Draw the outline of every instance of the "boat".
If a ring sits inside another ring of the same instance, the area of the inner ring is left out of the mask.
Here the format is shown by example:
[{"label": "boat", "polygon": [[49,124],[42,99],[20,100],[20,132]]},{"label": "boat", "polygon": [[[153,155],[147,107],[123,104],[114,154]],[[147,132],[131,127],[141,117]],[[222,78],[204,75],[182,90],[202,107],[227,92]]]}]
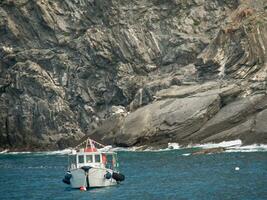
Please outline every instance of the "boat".
[{"label": "boat", "polygon": [[125,176],[118,171],[119,164],[117,157],[117,153],[111,150],[110,146],[106,146],[95,141],[89,138],[88,138],[71,150],[71,152],[68,156],[68,167],[67,171],[63,180],[64,183],[69,184],[73,188],[77,188],[81,190],[86,190],[92,188],[111,186],[116,185],[125,180]]}]

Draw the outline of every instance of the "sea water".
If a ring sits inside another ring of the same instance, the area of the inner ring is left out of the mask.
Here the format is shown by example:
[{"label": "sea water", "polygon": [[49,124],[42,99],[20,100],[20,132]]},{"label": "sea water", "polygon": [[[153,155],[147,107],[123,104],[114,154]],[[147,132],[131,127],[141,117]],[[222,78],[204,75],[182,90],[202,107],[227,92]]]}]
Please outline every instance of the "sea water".
[{"label": "sea water", "polygon": [[48,200],[51,199],[86,199],[109,200],[117,199],[126,200],[136,199],[145,200],[163,200],[168,199],[187,200],[206,200],[210,199],[219,200],[226,200],[230,199],[239,200],[267,200],[267,151],[251,152],[229,152],[217,154],[201,155],[190,155],[196,148],[191,149],[182,149],[167,151],[146,151],[140,152],[128,151],[118,152],[118,156],[120,161],[120,170],[126,177],[125,181],[116,186],[96,189],[90,189],[84,192],[71,188],[62,182],[66,169],[67,159],[67,155],[57,153],[40,153],[0,154],[0,200],[40,199]]}]

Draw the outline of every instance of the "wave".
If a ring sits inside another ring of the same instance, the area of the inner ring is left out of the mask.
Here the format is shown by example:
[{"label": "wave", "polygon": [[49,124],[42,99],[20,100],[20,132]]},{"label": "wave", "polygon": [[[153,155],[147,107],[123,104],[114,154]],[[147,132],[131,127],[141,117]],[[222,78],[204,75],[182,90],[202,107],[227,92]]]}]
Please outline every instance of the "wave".
[{"label": "wave", "polygon": [[73,151],[70,149],[65,149],[63,150],[52,151],[32,152],[28,151],[22,152],[10,152],[9,150],[5,150],[1,152],[0,153],[1,154],[15,155],[22,154],[27,154],[42,155],[63,155],[71,153]]},{"label": "wave", "polygon": [[[218,148],[221,147],[226,149],[225,153],[226,152],[250,152],[267,151],[267,144],[263,144],[243,145],[242,141],[238,139],[238,140],[225,141],[218,143],[194,144],[196,145],[194,145],[182,146],[177,143],[168,143],[168,147],[164,149],[157,149],[150,147],[143,148],[145,146],[126,148],[120,148],[122,147],[112,148],[116,151],[132,151],[137,152],[135,151],[148,152],[157,152],[175,150],[182,150],[199,148],[204,149]],[[188,156],[191,154],[189,153],[184,153],[183,156]]]},{"label": "wave", "polygon": [[[21,170],[22,169],[65,169],[65,166],[45,166],[47,165],[34,166],[20,165],[19,169]],[[0,167],[2,169],[17,169],[17,165],[5,164],[1,164]]]},{"label": "wave", "polygon": [[152,150],[152,148],[141,146],[136,146],[132,147],[114,147],[110,150],[117,152],[133,152],[144,151],[148,151]]},{"label": "wave", "polygon": [[187,147],[195,148],[197,148],[195,147],[206,149],[222,147],[227,149],[226,150],[225,152],[254,152],[263,151],[267,151],[267,145],[265,144],[257,144],[247,145],[243,145],[241,140],[233,140],[231,141],[225,141],[218,143],[212,143],[202,144],[189,146]]},{"label": "wave", "polygon": [[25,152],[27,151],[23,152],[11,152],[8,150],[4,150],[6,151],[1,152],[1,154],[8,154],[12,155],[23,154],[29,154],[34,152],[28,152],[30,151]]},{"label": "wave", "polygon": [[267,145],[265,144],[255,144],[251,145],[236,147],[230,147],[225,151],[228,152],[266,152],[267,150]]},{"label": "wave", "polygon": [[168,143],[168,149],[180,149],[181,148],[179,144],[177,143]]},{"label": "wave", "polygon": [[49,155],[66,155],[72,153],[72,149],[65,149],[63,150],[51,151],[41,152],[37,152],[38,154]]},{"label": "wave", "polygon": [[[247,145],[243,145],[241,140],[234,140],[230,141],[225,141],[218,143],[211,143],[201,144],[189,145],[185,147],[180,147],[179,144],[175,143],[171,143],[171,148],[176,149],[192,149],[197,148],[206,149],[217,148],[222,147],[226,149],[225,152],[263,152],[267,151],[267,145],[265,144],[257,144]],[[191,155],[188,153],[186,153],[182,155],[185,156]],[[173,148],[174,145],[174,147],[176,146],[178,148]]]},{"label": "wave", "polygon": [[190,156],[192,154],[190,153],[186,153],[182,154],[182,156]]},{"label": "wave", "polygon": [[187,148],[201,148],[206,149],[215,148],[222,147],[227,148],[234,147],[238,147],[242,146],[242,141],[238,139],[239,140],[225,141],[218,143],[208,143],[202,144],[188,145]]},{"label": "wave", "polygon": [[239,140],[225,141],[218,143],[213,143],[197,144],[192,144],[185,146],[180,146],[179,143],[168,143],[168,148],[166,149],[184,149],[199,148],[206,149],[222,147],[226,148],[231,147],[238,147],[242,146],[242,141],[238,139]]},{"label": "wave", "polygon": [[8,152],[8,150],[6,149],[2,151],[1,150],[0,154],[3,154]]},{"label": "wave", "polygon": [[[207,149],[223,147],[227,150],[224,152],[248,152],[263,151],[267,151],[267,144],[263,144],[243,145],[241,140],[237,139],[239,140],[225,141],[218,143],[214,143],[196,144],[192,145],[184,146],[179,145],[179,143],[168,143],[168,147],[163,149],[157,149],[150,147],[141,146],[135,147],[127,147],[129,148],[122,147],[118,147],[112,148],[113,151],[122,152],[126,151],[139,152],[157,152],[175,150],[182,150],[199,148],[202,149]],[[186,156],[190,155],[190,153],[185,153],[184,156]]]},{"label": "wave", "polygon": [[[243,145],[241,140],[233,140],[231,141],[224,141],[219,143],[215,143],[197,144],[185,146],[180,146],[179,143],[168,143],[168,147],[163,149],[156,149],[153,147],[142,146],[126,147],[115,147],[107,146],[108,148],[107,149],[103,149],[103,151],[108,149],[112,151],[119,152],[158,152],[175,150],[184,149],[196,149],[194,148],[208,149],[221,147],[226,148],[226,152],[252,152],[263,151],[267,151],[267,144],[259,144],[247,145]],[[31,153],[35,155],[64,155],[71,154],[73,150],[71,149],[66,149],[62,150],[53,151],[33,152],[9,152],[9,150],[5,150],[0,152],[0,154],[10,154],[14,155],[19,154],[27,154]],[[187,156],[191,154],[185,153],[184,156]]]}]

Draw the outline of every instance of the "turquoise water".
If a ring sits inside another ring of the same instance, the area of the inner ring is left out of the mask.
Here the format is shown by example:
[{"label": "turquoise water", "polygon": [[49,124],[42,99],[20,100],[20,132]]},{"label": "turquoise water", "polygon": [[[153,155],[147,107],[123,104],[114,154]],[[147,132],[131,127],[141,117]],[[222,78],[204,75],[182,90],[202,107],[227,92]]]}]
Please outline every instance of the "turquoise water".
[{"label": "turquoise water", "polygon": [[[93,189],[83,192],[77,190],[71,189],[66,185],[61,182],[65,172],[67,160],[67,155],[25,154],[16,154],[18,155],[4,154],[0,154],[0,200],[11,199],[77,199],[96,199],[100,200],[113,199],[129,200],[133,199],[148,200],[153,199],[157,200],[174,199],[189,200],[210,199],[219,200],[236,199],[249,200],[260,199],[262,200],[267,199],[267,152],[228,153],[193,156],[184,156],[183,154],[193,150],[179,150],[155,152],[119,152],[120,168],[121,172],[126,175],[126,179],[121,185],[98,189]],[[235,171],[235,167],[240,167],[239,171]]]}]

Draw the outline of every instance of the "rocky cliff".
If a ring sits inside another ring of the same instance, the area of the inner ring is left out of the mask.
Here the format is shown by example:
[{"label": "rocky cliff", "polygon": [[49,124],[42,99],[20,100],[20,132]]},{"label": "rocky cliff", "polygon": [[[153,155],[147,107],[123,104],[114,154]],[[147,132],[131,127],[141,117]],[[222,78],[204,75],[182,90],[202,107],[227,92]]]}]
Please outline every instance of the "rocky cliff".
[{"label": "rocky cliff", "polygon": [[74,143],[86,134],[108,143],[122,146],[145,145],[163,145],[169,142],[177,142],[184,145],[193,143],[216,142],[225,140],[240,139],[246,144],[257,143],[267,143],[267,84],[267,2],[263,0],[171,0],[165,1],[153,0],[1,0],[0,6],[0,147],[12,149],[50,149],[63,148]]}]

